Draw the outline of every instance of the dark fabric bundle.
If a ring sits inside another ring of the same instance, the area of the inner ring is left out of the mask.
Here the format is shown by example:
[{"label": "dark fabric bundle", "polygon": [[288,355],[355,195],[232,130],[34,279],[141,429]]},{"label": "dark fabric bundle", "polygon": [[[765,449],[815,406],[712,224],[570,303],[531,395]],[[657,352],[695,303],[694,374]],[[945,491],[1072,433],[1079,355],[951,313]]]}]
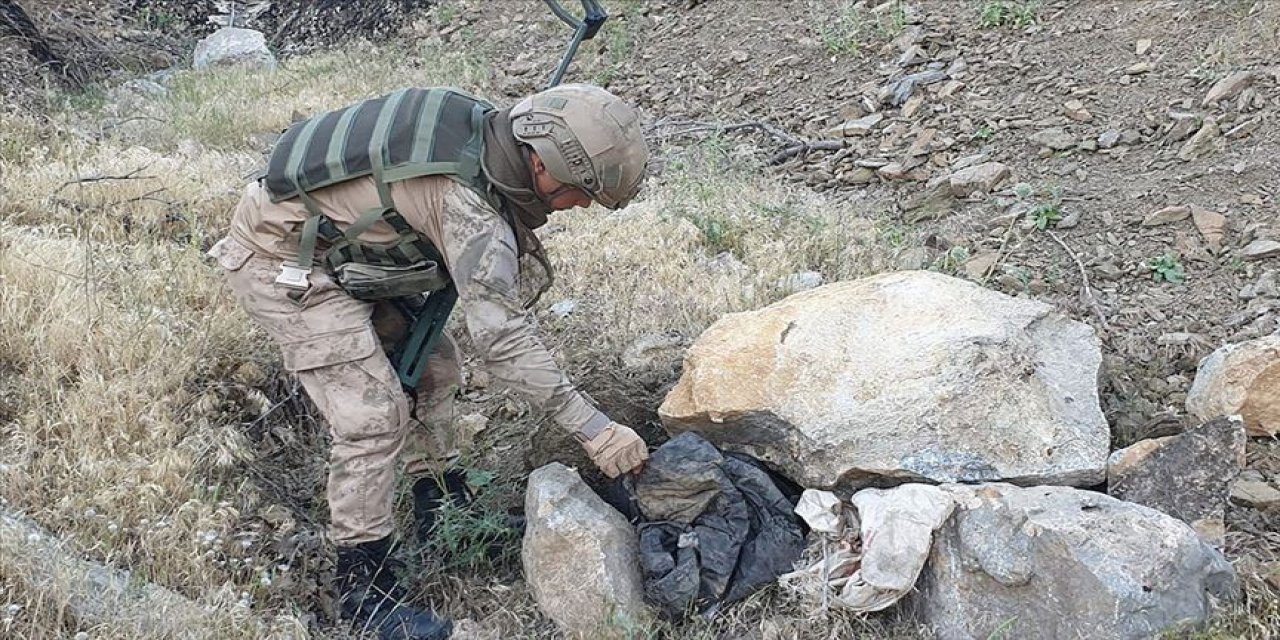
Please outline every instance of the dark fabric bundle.
[{"label": "dark fabric bundle", "polygon": [[638,526],[641,565],[647,600],[672,618],[691,612],[713,615],[720,607],[742,599],[791,569],[803,550],[805,533],[798,517],[792,511],[794,505],[765,470],[745,456],[722,453],[695,433],[683,433],[657,449],[631,487],[629,504],[618,505]]}]

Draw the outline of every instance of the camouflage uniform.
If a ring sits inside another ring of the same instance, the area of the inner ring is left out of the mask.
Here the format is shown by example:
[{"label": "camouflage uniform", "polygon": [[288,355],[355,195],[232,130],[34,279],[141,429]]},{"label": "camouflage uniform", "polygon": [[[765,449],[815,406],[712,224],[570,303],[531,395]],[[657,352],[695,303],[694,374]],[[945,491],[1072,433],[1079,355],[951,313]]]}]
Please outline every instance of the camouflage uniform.
[{"label": "camouflage uniform", "polygon": [[[457,457],[452,427],[454,395],[461,381],[456,344],[446,337],[432,355],[412,410],[385,352],[404,334],[405,323],[393,307],[356,300],[339,288],[322,268],[312,270],[308,291],[296,291],[274,283],[283,261],[296,256],[298,229],[309,214],[297,199],[274,204],[259,183],[249,184],[235,212],[230,234],[209,251],[227,273],[227,280],[238,301],[281,347],[285,368],[296,374],[328,422],[332,439],[327,493],[334,541],[344,546],[382,539],[392,533],[392,501],[396,462],[403,450],[406,471],[412,475],[441,470]],[[519,298],[516,239],[508,222],[472,190],[442,176],[409,179],[391,185],[396,207],[410,225],[438,247],[457,287],[457,310],[490,374],[571,432],[597,432],[610,422],[575,389],[537,336]],[[316,191],[313,196],[334,223],[347,225],[378,200],[373,179],[365,177]],[[381,221],[361,236],[370,242],[390,241],[396,234]]]}]

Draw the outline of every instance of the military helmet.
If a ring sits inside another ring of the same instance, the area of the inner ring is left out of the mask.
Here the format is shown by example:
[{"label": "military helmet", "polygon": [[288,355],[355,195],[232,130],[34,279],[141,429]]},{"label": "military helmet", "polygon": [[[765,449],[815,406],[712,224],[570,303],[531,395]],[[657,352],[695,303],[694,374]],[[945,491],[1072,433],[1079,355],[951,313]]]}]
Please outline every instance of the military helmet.
[{"label": "military helmet", "polygon": [[537,152],[551,175],[560,182],[580,188],[594,200],[609,209],[621,209],[636,195],[645,176],[649,153],[642,134],[638,112],[605,89],[587,84],[566,84],[551,88],[524,99],[513,108],[510,114],[514,136]]}]

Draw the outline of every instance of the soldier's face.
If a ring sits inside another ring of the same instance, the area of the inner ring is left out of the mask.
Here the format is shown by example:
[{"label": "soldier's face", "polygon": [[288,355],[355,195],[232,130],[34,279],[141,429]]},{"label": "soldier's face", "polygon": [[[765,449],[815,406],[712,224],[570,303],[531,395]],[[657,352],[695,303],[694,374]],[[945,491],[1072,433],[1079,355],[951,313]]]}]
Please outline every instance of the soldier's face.
[{"label": "soldier's face", "polygon": [[590,196],[581,189],[561,182],[552,176],[536,153],[531,153],[533,168],[535,193],[553,210],[566,210],[578,207],[588,207],[592,202]]}]

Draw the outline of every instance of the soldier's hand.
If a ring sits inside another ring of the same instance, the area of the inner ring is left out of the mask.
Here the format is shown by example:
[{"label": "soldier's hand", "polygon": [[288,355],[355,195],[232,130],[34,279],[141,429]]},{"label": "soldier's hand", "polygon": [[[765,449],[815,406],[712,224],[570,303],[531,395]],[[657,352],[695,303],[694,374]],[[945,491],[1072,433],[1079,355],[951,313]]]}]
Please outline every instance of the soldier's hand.
[{"label": "soldier's hand", "polygon": [[647,444],[632,428],[612,422],[593,438],[583,443],[584,448],[591,459],[604,474],[611,478],[639,469],[648,458]]}]

